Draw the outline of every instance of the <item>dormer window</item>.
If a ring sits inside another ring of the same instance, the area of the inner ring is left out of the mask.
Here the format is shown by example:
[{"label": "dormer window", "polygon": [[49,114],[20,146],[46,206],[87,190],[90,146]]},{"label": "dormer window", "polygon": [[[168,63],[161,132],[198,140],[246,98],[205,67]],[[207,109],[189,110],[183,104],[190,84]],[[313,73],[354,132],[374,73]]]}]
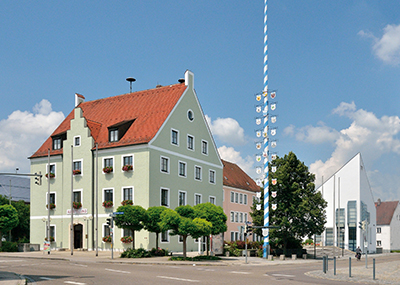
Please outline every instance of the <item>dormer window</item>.
[{"label": "dormer window", "polygon": [[52,146],[53,150],[59,150],[63,148],[63,141],[66,140],[66,133],[62,133],[52,137]]},{"label": "dormer window", "polygon": [[118,129],[116,128],[112,129],[110,129],[109,132],[109,141],[112,142],[117,142],[119,140],[118,135]]},{"label": "dormer window", "polygon": [[109,142],[117,142],[121,140],[130,127],[134,121],[135,120],[130,120],[128,121],[123,121],[116,124],[108,127],[109,135]]}]

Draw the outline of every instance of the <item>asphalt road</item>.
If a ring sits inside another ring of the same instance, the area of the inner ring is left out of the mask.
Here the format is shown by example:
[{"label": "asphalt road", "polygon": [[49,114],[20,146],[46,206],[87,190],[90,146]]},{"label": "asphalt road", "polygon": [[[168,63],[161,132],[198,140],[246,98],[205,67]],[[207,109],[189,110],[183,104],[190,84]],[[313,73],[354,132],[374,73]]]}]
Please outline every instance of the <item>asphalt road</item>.
[{"label": "asphalt road", "polygon": [[319,263],[297,264],[279,264],[271,266],[259,265],[242,265],[215,266],[171,265],[112,263],[104,263],[85,261],[77,262],[65,260],[15,258],[5,258],[0,260],[0,271],[13,272],[25,276],[31,284],[75,284],[79,285],[88,284],[181,284],[189,283],[210,284],[355,284],[339,281],[320,279],[305,275],[305,272],[322,269]]}]

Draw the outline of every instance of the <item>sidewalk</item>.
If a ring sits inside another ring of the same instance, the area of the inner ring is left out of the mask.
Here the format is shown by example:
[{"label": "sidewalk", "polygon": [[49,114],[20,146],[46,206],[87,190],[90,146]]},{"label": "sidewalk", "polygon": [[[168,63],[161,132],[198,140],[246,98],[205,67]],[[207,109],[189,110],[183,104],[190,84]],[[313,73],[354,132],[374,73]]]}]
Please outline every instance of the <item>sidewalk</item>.
[{"label": "sidewalk", "polygon": [[[290,259],[282,260],[276,258],[272,261],[255,257],[248,257],[247,264],[245,262],[245,257],[224,257],[220,260],[214,261],[169,261],[169,256],[165,257],[139,258],[120,258],[120,252],[114,252],[114,257],[112,260],[110,251],[99,251],[97,256],[95,251],[74,251],[72,256],[70,251],[53,251],[49,254],[39,251],[34,252],[22,252],[10,253],[0,252],[0,258],[20,258],[66,260],[78,263],[115,263],[138,264],[178,265],[215,266],[229,266],[233,265],[248,266],[272,266],[282,264],[297,264],[316,263],[321,265],[321,270],[305,273],[309,276],[316,278],[344,281],[359,282],[375,284],[400,284],[400,254],[398,254],[399,259],[395,261],[377,265],[376,270],[376,280],[374,281],[372,277],[372,256],[369,260],[368,269],[362,266],[352,267],[352,277],[349,277],[348,268],[337,268],[336,275],[333,275],[333,263],[330,259],[328,272],[325,275],[322,271],[322,260],[318,259],[298,259],[294,260]],[[0,272],[0,285],[23,284],[17,274],[5,272]],[[188,252],[186,256],[197,256],[197,252]],[[174,253],[174,256],[181,256],[181,253]],[[354,266],[356,261],[351,264]],[[382,255],[374,255],[377,257]]]}]

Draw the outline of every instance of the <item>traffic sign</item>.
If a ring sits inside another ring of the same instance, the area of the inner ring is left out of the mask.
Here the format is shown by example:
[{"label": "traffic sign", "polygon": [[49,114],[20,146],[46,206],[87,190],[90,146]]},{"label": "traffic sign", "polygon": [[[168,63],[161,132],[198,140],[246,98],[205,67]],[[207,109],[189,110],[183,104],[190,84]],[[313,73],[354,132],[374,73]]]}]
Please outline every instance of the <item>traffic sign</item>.
[{"label": "traffic sign", "polygon": [[113,212],[113,215],[120,215],[124,214],[124,212]]}]

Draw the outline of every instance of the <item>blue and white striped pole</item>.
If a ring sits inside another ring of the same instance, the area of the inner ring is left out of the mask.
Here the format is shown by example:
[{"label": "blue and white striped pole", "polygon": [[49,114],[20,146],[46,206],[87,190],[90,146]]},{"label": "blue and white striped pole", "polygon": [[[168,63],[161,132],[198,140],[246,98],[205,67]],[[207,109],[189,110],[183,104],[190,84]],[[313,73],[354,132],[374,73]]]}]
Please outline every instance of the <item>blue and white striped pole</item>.
[{"label": "blue and white striped pole", "polygon": [[[269,143],[268,136],[268,113],[264,115],[264,226],[268,228],[269,224],[269,171],[268,167],[269,153],[268,147]],[[267,0],[264,0],[264,93],[263,91],[264,99],[264,110],[268,112],[268,49],[267,16]],[[267,228],[263,231],[267,232],[264,236],[263,258],[267,258],[269,253],[268,251],[269,247],[269,229]]]}]

